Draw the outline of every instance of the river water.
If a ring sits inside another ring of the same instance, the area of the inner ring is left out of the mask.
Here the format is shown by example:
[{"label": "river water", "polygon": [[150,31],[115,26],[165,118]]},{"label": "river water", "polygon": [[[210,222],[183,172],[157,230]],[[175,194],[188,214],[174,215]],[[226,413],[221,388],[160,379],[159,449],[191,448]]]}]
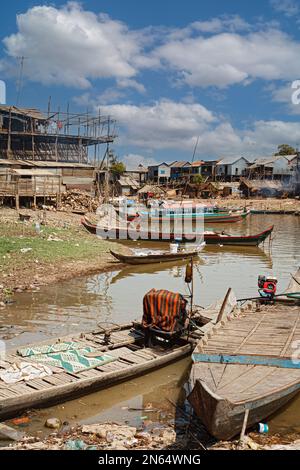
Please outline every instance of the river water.
[{"label": "river water", "polygon": [[[42,287],[39,291],[16,295],[15,302],[0,313],[0,325],[9,327],[3,330],[9,347],[26,344],[55,336],[93,329],[97,323],[105,321],[123,323],[142,318],[142,300],[145,293],[152,288],[163,288],[188,294],[184,281],[185,262],[177,262],[159,265],[133,266],[118,270],[112,265],[112,271],[88,277],[77,278],[55,285]],[[271,247],[268,241],[261,248],[247,247],[234,248],[221,246],[206,246],[195,263],[194,278],[194,304],[205,306],[224,296],[228,287],[232,287],[238,299],[257,295],[257,278],[259,274],[271,274],[278,277],[278,292],[283,291],[287,285],[290,273],[294,272],[300,264],[300,217],[289,215],[253,215],[246,220],[236,224],[218,225],[216,229],[245,235],[257,233],[274,224],[274,231]],[[62,421],[75,422],[96,422],[115,419],[122,422],[127,421],[137,425],[143,417],[143,411],[129,411],[128,408],[143,408],[148,403],[157,404],[159,409],[158,415],[147,416],[147,420],[159,420],[172,419],[175,410],[163,397],[172,397],[176,401],[180,395],[181,387],[188,373],[189,361],[188,359],[149,375],[112,388],[109,393],[102,391],[74,401],[34,414],[32,421],[37,431],[42,432],[42,424],[49,415],[61,417]],[[300,397],[270,421],[272,432],[300,431]],[[133,247],[165,248],[166,244],[138,242],[126,242]]]}]

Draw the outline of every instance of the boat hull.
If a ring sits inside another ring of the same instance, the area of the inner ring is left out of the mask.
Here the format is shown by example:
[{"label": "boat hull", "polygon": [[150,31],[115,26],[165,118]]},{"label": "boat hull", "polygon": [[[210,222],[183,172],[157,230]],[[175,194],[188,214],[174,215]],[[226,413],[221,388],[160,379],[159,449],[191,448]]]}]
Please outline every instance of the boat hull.
[{"label": "boat hull", "polygon": [[[184,243],[192,243],[196,241],[196,237],[195,234],[184,234],[152,232],[150,231],[145,232],[137,230],[132,230],[124,228],[117,228],[105,231],[104,227],[101,230],[101,236],[108,239],[117,241],[122,240],[134,240],[139,239],[151,242],[155,241],[166,242],[171,242],[175,240],[178,240]],[[244,236],[236,236],[217,234],[203,234],[204,240],[206,244],[213,245],[244,246],[257,246],[265,241],[271,234],[273,230],[273,226],[256,235]],[[90,223],[87,219],[83,218],[82,220],[82,224],[90,233],[94,234],[98,233],[97,225]]]},{"label": "boat hull", "polygon": [[123,263],[134,265],[150,264],[157,263],[170,262],[180,260],[188,259],[192,257],[196,257],[199,255],[199,251],[192,251],[184,253],[177,253],[171,254],[171,253],[164,255],[153,255],[137,256],[131,255],[125,256],[127,255],[122,255],[111,250],[110,252],[115,258]]},{"label": "boat hull", "polygon": [[206,385],[205,382],[197,381],[193,390],[188,399],[192,405],[197,415],[203,423],[211,435],[220,440],[228,440],[240,433],[243,424],[246,408],[250,409],[247,424],[247,428],[249,428],[273,414],[295,397],[300,389],[300,384],[296,384],[281,391],[262,398],[256,401],[247,402],[242,404],[234,404],[229,401],[216,396]]},{"label": "boat hull", "polygon": [[[185,213],[178,215],[158,216],[144,215],[144,217],[151,221],[157,222],[162,221],[167,221],[167,222],[179,220],[204,220],[204,224],[225,223],[232,223],[239,222],[246,218],[250,213],[250,211],[229,214],[219,213],[213,214],[204,213],[192,214]],[[130,222],[134,221],[138,216],[138,214],[127,216],[127,220]],[[141,217],[143,218],[143,214]]]}]

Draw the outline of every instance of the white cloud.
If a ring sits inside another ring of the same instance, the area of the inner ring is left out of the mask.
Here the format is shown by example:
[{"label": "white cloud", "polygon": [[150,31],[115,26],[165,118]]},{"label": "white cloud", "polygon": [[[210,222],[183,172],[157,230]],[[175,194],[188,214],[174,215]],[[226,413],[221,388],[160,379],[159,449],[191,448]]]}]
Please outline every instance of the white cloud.
[{"label": "white cloud", "polygon": [[269,155],[273,153],[279,144],[288,143],[295,147],[299,146],[300,138],[300,126],[298,122],[286,122],[278,120],[266,121],[261,120],[254,123],[251,130],[244,131],[244,136],[246,136],[252,144],[252,155]]},{"label": "white cloud", "polygon": [[272,7],[277,11],[284,14],[285,16],[290,17],[291,17],[298,14],[299,12],[299,5],[293,0],[271,0],[270,2]]},{"label": "white cloud", "polygon": [[273,153],[278,145],[285,142],[295,145],[300,142],[300,125],[296,122],[270,121],[256,121],[243,130],[235,129],[230,122],[215,114],[199,104],[180,103],[167,100],[162,100],[150,106],[120,105],[112,105],[101,107],[102,112],[110,114],[117,119],[120,130],[117,144],[134,146],[137,150],[136,154],[140,155],[138,149],[154,152],[169,149],[183,152],[185,156],[192,153],[197,137],[199,137],[197,156],[204,158],[239,154],[250,157],[258,155],[269,155]]},{"label": "white cloud", "polygon": [[122,159],[125,165],[127,170],[132,170],[137,168],[139,164],[141,164],[145,167],[149,167],[148,166],[157,164],[157,160],[151,157],[148,157],[143,155],[130,153],[130,154],[125,155]]},{"label": "white cloud", "polygon": [[123,78],[117,80],[117,86],[120,88],[131,88],[135,90],[140,93],[145,93],[146,89],[145,89],[144,85],[133,79]]},{"label": "white cloud", "polygon": [[143,105],[139,106],[128,104],[121,104],[105,106],[101,106],[101,110],[106,114],[111,114],[126,131],[126,141],[132,144],[152,149],[159,148],[188,148],[194,144],[194,138],[198,133],[205,132],[209,125],[215,121],[213,113],[203,106],[199,104],[187,104],[163,99],[151,105]]},{"label": "white cloud", "polygon": [[[77,2],[70,2],[61,7],[47,6],[36,6],[17,16],[18,31],[4,39],[7,55],[11,58],[26,57],[24,69],[24,73],[27,78],[45,84],[60,84],[82,88],[88,88],[93,80],[100,78],[115,78],[117,88],[126,89],[130,88],[140,93],[145,93],[145,86],[136,78],[141,69],[150,68],[155,71],[164,69],[166,75],[175,83],[185,83],[192,87],[199,86],[203,87],[214,86],[221,88],[236,84],[247,84],[256,79],[271,80],[293,80],[300,77],[300,43],[278,29],[259,22],[255,25],[250,25],[238,15],[224,15],[206,20],[197,20],[182,28],[150,27],[132,31],[127,25],[104,14],[98,14],[85,10]],[[273,6],[293,12],[293,3],[286,0],[279,4]]]},{"label": "white cloud", "polygon": [[288,82],[280,86],[276,86],[276,84],[271,84],[270,86],[266,87],[266,91],[271,94],[272,101],[283,104],[284,108],[283,107],[284,112],[291,115],[295,115],[300,114],[300,104],[293,103],[292,98],[293,94],[297,92],[297,98],[299,98],[299,93],[298,89],[292,89],[292,82]]},{"label": "white cloud", "polygon": [[232,32],[250,30],[251,28],[250,24],[248,23],[238,15],[234,15],[230,16],[226,15],[222,15],[221,17],[216,17],[206,21],[197,21],[191,24],[191,26],[194,30],[206,33],[219,33],[223,31],[228,31]]},{"label": "white cloud", "polygon": [[276,29],[270,29],[248,33],[244,35],[225,32],[208,36],[198,35],[191,35],[182,39],[168,38],[165,43],[154,50],[152,54],[163,62],[166,68],[170,68],[177,72],[181,80],[191,86],[201,86],[205,87],[214,85],[221,88],[238,83],[248,84],[252,79],[277,80],[292,80],[300,75],[300,64],[298,59],[300,52],[300,43],[294,40],[286,34]]},{"label": "white cloud", "polygon": [[18,32],[4,39],[7,54],[14,58],[26,56],[26,64],[24,71],[28,78],[46,84],[61,84],[83,88],[89,87],[91,79],[112,77],[122,79],[129,79],[135,76],[137,72],[136,60],[142,61],[141,53],[143,40],[141,32],[130,31],[124,23],[110,19],[107,15],[94,13],[83,10],[79,3],[71,2],[60,8],[49,6],[37,6],[30,9],[25,13],[17,16]]}]

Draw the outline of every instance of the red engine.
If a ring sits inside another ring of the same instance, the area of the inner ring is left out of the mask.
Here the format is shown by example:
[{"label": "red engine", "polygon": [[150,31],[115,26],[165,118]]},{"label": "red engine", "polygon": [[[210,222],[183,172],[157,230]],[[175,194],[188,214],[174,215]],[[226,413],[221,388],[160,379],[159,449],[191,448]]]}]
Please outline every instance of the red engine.
[{"label": "red engine", "polygon": [[259,293],[261,296],[272,300],[274,297],[276,293],[277,285],[278,281],[276,277],[270,276],[265,276],[259,275],[258,280]]}]

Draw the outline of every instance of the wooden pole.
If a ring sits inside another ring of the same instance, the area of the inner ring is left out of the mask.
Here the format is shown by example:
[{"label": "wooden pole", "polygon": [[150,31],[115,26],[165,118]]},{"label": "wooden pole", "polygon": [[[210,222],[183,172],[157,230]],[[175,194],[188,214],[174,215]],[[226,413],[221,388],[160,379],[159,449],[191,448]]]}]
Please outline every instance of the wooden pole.
[{"label": "wooden pole", "polygon": [[217,323],[223,319],[224,314],[226,305],[232,289],[230,288],[229,288],[225,296],[219,313],[217,318],[216,323]]},{"label": "wooden pole", "polygon": [[11,108],[9,108],[9,122],[8,133],[7,150],[7,159],[11,158],[10,157],[11,149]]},{"label": "wooden pole", "polygon": [[248,407],[245,411],[243,423],[240,435],[240,441],[242,441],[243,440],[245,436],[245,432],[247,427],[247,425],[249,414],[249,409]]},{"label": "wooden pole", "polygon": [[34,121],[32,117],[31,120],[31,131],[32,147],[32,159],[35,160],[35,150],[34,133]]}]

